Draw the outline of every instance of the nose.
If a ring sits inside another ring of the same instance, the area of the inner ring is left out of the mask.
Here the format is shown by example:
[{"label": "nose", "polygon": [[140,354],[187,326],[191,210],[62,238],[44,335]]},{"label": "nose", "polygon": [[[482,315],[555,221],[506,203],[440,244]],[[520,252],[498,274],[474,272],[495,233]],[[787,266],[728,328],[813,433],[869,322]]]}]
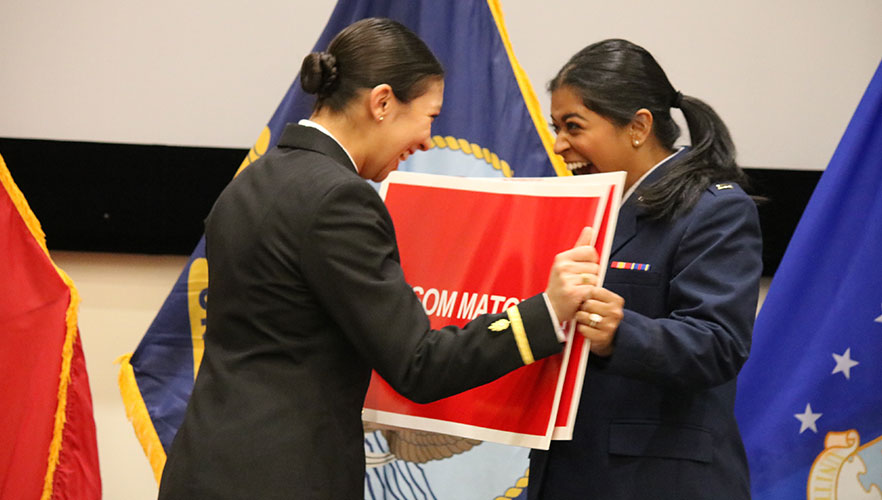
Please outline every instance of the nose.
[{"label": "nose", "polygon": [[426,151],[432,147],[432,142],[431,135],[427,135],[418,145],[417,148],[422,151]]},{"label": "nose", "polygon": [[558,133],[556,136],[553,148],[553,153],[560,155],[569,148],[568,141],[564,138],[563,134]]}]

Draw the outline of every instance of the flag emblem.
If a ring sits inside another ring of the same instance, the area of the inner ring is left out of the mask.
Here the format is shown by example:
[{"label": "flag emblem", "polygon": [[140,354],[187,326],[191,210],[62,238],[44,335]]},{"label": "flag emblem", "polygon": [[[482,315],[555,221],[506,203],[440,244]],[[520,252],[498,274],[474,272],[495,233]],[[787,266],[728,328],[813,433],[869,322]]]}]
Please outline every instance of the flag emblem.
[{"label": "flag emblem", "polygon": [[880,460],[874,458],[882,451],[882,443],[878,438],[862,446],[859,433],[854,429],[844,432],[828,432],[824,442],[824,449],[816,458],[810,470],[807,491],[809,500],[826,498],[845,499],[849,498],[860,499],[873,499],[882,498],[878,481],[882,471],[878,470]]}]

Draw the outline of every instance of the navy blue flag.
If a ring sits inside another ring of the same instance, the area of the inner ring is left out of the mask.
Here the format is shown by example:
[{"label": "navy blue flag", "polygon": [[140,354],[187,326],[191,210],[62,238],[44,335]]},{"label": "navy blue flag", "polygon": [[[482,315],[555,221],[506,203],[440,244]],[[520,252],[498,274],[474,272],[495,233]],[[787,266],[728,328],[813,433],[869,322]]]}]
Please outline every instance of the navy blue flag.
[{"label": "navy blue flag", "polygon": [[736,410],[748,454],[754,499],[882,499],[882,298],[882,64],[876,72],[807,207],[787,249],[756,322],[751,357],[740,374]]},{"label": "navy blue flag", "polygon": [[[433,124],[432,149],[411,156],[399,166],[403,170],[466,176],[498,177],[567,175],[563,161],[552,152],[553,139],[528,80],[513,55],[504,25],[498,0],[340,0],[313,51],[324,50],[339,30],[364,17],[390,17],[409,27],[425,41],[441,61],[446,71],[443,111]],[[120,387],[129,417],[159,482],[166,455],[183,417],[202,355],[208,273],[203,239],[197,246],[183,272],[135,352],[120,357]],[[367,430],[365,440],[368,469],[365,485],[366,498],[420,498],[488,500],[523,497],[527,463],[526,450],[422,434],[390,434]],[[275,145],[286,124],[310,116],[315,97],[303,93],[297,77],[242,164],[241,171]],[[299,66],[300,56],[292,59],[292,67]]]}]

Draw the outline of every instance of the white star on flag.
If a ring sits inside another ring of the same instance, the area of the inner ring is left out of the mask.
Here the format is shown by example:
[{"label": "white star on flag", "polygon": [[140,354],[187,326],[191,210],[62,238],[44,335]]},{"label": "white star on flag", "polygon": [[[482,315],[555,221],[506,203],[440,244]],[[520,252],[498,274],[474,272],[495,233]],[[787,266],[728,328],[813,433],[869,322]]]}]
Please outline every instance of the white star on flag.
[{"label": "white star on flag", "polygon": [[877,322],[882,323],[882,315],[881,315],[875,319],[874,322]]},{"label": "white star on flag", "polygon": [[850,369],[860,363],[850,358],[850,348],[848,348],[842,355],[832,354],[837,364],[831,374],[839,373],[843,373],[846,379],[850,379]]},{"label": "white star on flag", "polygon": [[794,414],[794,417],[798,419],[801,423],[799,434],[803,433],[806,429],[810,429],[814,432],[817,433],[816,421],[822,416],[822,413],[813,413],[809,402],[807,403],[805,412],[801,414]]}]

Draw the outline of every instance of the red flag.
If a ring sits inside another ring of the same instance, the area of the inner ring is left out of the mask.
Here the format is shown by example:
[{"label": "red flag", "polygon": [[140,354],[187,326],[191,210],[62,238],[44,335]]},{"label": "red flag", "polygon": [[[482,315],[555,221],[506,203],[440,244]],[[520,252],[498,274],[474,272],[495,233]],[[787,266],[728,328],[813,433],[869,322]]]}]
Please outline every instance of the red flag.
[{"label": "red flag", "polygon": [[78,294],[70,278],[53,264],[45,244],[45,237],[37,220],[0,157],[0,271],[0,500],[25,499],[67,499],[88,500],[101,498],[101,489],[96,436],[88,379],[77,324]]}]

